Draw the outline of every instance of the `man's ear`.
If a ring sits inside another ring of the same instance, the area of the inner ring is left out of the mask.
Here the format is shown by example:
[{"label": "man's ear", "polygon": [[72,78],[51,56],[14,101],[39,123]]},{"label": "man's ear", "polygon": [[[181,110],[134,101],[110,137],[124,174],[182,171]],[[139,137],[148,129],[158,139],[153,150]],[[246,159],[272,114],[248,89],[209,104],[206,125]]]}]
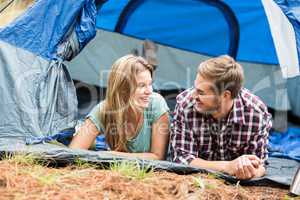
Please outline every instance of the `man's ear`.
[{"label": "man's ear", "polygon": [[230,91],[229,90],[225,90],[223,93],[223,98],[228,99],[232,99],[232,95]]}]

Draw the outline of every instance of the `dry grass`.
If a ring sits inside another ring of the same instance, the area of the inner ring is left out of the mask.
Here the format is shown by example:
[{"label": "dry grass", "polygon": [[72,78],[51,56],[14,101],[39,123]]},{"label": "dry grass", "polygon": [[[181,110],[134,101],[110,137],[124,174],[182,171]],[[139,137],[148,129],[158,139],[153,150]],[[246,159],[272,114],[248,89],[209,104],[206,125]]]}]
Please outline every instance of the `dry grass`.
[{"label": "dry grass", "polygon": [[91,199],[153,199],[157,200],[162,199],[191,199],[231,200],[258,199],[293,199],[286,196],[288,191],[284,189],[265,187],[243,187],[238,184],[234,185],[224,183],[224,180],[217,179],[212,175],[199,174],[187,175],[178,175],[173,173],[163,172],[154,172],[150,170],[150,175],[144,174],[138,178],[132,177],[132,172],[126,173],[133,169],[131,165],[114,166],[114,170],[107,170],[97,169],[95,166],[80,162],[75,165],[57,169],[44,166],[37,162],[29,156],[21,158],[23,156],[15,156],[0,161],[0,199],[20,199],[24,200],[39,199],[69,199],[81,199],[79,200]]},{"label": "dry grass", "polygon": [[[1,14],[0,12],[0,27],[3,27],[7,25],[12,22],[12,21],[23,13],[29,6],[33,4],[34,0],[15,0],[12,4],[5,9]],[[1,7],[11,0],[1,0],[0,3]]]}]

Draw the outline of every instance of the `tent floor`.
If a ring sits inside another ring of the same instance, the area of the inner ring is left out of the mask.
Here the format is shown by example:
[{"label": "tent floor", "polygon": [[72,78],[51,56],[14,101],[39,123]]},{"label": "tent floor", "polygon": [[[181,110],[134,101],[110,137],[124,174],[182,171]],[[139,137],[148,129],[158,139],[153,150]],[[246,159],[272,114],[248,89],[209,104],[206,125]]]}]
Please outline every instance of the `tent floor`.
[{"label": "tent floor", "polygon": [[236,185],[237,182],[242,185],[263,186],[278,186],[287,187],[290,185],[299,165],[299,162],[290,159],[270,157],[266,166],[266,174],[264,177],[256,178],[249,180],[237,180],[235,177],[221,173],[217,173],[212,171],[171,162],[167,161],[149,160],[136,159],[113,155],[108,151],[96,151],[75,149],[71,149],[67,147],[55,144],[46,143],[31,145],[26,145],[24,139],[10,138],[0,138],[0,153],[5,154],[9,153],[14,154],[32,154],[43,160],[55,162],[57,166],[61,166],[67,163],[73,163],[78,160],[95,164],[101,166],[107,166],[113,163],[118,163],[124,160],[140,164],[138,166],[147,166],[153,168],[158,171],[166,171],[184,175],[199,173],[213,173],[218,177]]},{"label": "tent floor", "polygon": [[[240,186],[237,184],[228,184],[221,179],[217,179],[212,175],[197,173],[183,176],[178,174],[161,171],[150,172],[143,176],[142,180],[138,179],[132,174],[125,173],[121,169],[113,171],[94,168],[94,166],[86,164],[82,165],[78,164],[61,168],[44,167],[40,165],[24,163],[12,159],[0,161],[1,174],[0,177],[0,190],[2,199],[79,199],[83,200],[88,199],[221,199],[226,200],[237,199],[241,200],[248,199],[261,199],[270,200],[287,198],[288,188],[280,188],[272,186]],[[198,180],[200,184],[195,181]]]}]

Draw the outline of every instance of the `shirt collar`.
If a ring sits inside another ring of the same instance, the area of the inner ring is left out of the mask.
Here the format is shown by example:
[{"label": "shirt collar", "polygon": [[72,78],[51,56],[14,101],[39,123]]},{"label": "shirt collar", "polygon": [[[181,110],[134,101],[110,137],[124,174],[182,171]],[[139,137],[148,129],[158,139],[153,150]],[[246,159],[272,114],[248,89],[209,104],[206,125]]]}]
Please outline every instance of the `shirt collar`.
[{"label": "shirt collar", "polygon": [[244,107],[243,102],[240,95],[238,95],[234,100],[233,104],[232,115],[232,121],[235,123],[243,124],[245,123],[244,114]]},{"label": "shirt collar", "polygon": [[194,98],[192,96],[193,88],[191,88],[187,97],[188,101],[187,102],[187,108],[189,108],[196,109],[194,107],[195,103],[196,103]]}]

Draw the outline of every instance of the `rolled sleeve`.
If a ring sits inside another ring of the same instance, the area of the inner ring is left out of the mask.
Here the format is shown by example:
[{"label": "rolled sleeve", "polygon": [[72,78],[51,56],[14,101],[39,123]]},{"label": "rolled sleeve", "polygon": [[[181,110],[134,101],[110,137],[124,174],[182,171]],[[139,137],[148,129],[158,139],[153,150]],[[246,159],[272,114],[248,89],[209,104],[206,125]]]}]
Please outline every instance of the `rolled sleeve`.
[{"label": "rolled sleeve", "polygon": [[96,105],[86,117],[86,119],[90,119],[96,127],[101,133],[104,133],[104,129],[100,119],[99,116],[100,116],[99,114],[101,111],[101,107],[103,103],[101,101],[100,103]]},{"label": "rolled sleeve", "polygon": [[151,116],[152,123],[155,123],[163,114],[168,113],[169,113],[169,108],[165,100],[161,95],[157,93],[153,93],[151,106],[152,118]]},{"label": "rolled sleeve", "polygon": [[172,159],[174,162],[188,165],[193,160],[198,157],[198,149],[196,139],[195,139],[193,131],[191,127],[189,127],[188,120],[190,120],[185,117],[185,114],[183,110],[179,104],[177,104],[175,108],[173,122],[172,120],[171,127],[171,153]]}]

